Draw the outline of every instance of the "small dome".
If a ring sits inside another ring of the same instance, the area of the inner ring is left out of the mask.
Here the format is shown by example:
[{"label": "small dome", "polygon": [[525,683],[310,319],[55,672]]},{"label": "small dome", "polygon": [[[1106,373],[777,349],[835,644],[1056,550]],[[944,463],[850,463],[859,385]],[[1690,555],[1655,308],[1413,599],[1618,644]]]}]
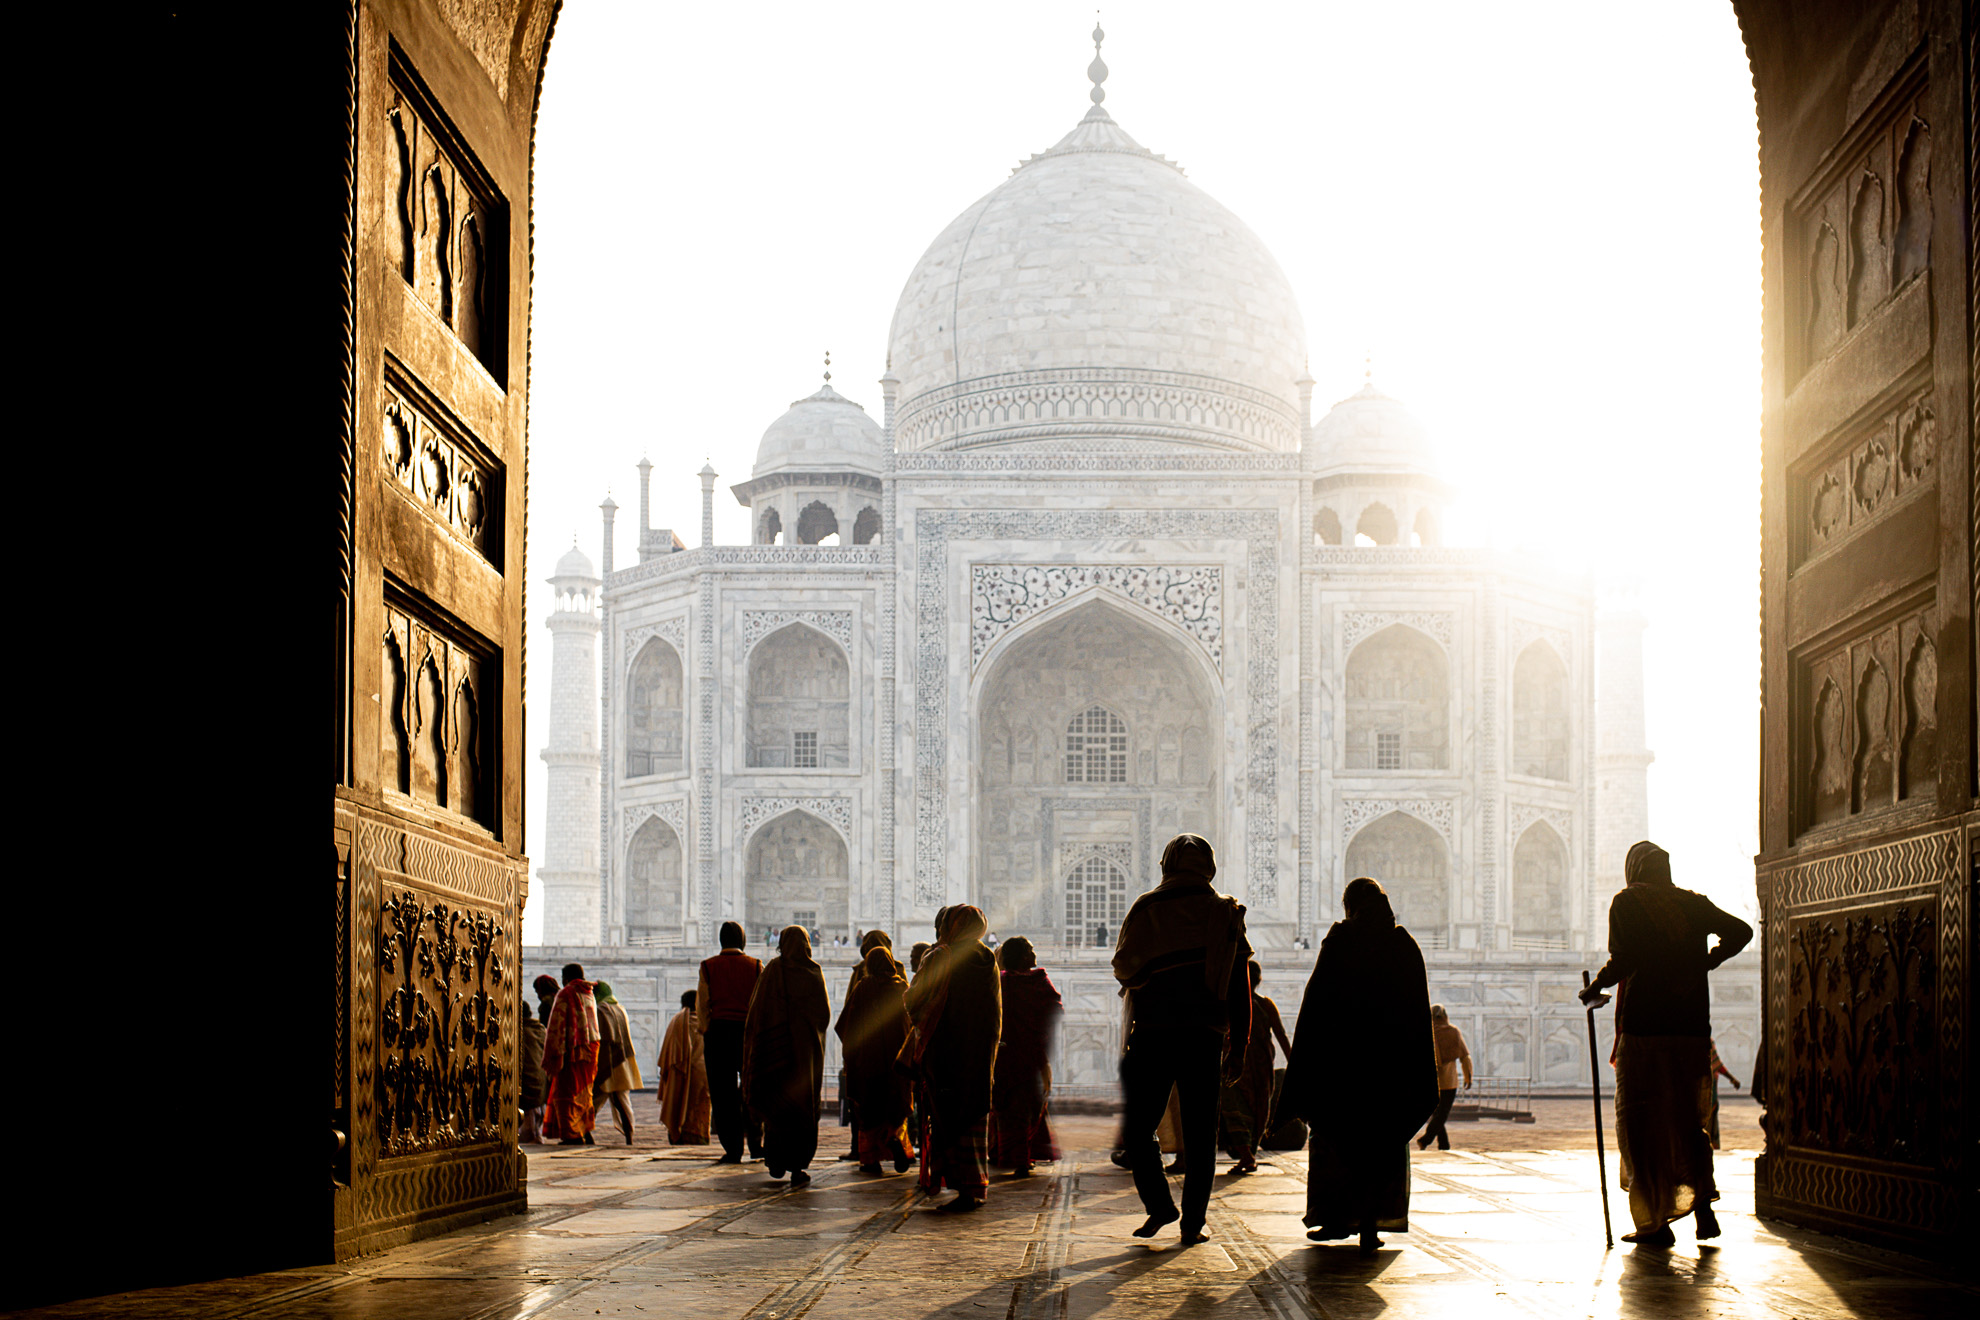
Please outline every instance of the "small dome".
[{"label": "small dome", "polygon": [[1376,389],[1371,382],[1353,395],[1337,404],[1312,429],[1312,443],[1320,470],[1377,473],[1433,472],[1436,466],[1428,433],[1420,421],[1401,403]]},{"label": "small dome", "polygon": [[565,579],[598,580],[592,561],[574,544],[557,562],[551,579],[553,583]]},{"label": "small dome", "polygon": [[787,412],[770,425],[763,435],[752,472],[753,479],[785,471],[819,471],[849,468],[878,475],[887,449],[883,430],[859,405],[836,392],[827,381],[816,393],[793,402]]}]

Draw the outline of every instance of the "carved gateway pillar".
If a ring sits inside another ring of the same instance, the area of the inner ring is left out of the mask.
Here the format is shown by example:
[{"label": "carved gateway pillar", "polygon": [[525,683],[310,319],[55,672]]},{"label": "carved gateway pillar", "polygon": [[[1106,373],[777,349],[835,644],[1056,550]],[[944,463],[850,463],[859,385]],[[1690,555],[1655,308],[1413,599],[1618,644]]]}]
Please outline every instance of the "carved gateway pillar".
[{"label": "carved gateway pillar", "polygon": [[348,448],[348,722],[335,810],[339,854],[336,1085],[330,1116],[337,1143],[321,1257],[346,1257],[524,1207],[517,1143],[517,1021],[520,927],[527,873],[523,851],[524,495],[532,137],[541,67],[555,5],[527,1],[466,7],[382,0],[355,9],[346,352],[351,364]]},{"label": "carved gateway pillar", "polygon": [[1760,123],[1764,257],[1763,720],[1759,895],[1765,968],[1763,1092],[1767,1146],[1755,1180],[1760,1212],[1910,1248],[1949,1250],[1975,1227],[1969,1000],[1975,823],[1973,660],[1974,237],[1970,227],[1974,51],[1957,3],[1851,4],[1830,0],[1741,0],[1736,4],[1753,66]]}]

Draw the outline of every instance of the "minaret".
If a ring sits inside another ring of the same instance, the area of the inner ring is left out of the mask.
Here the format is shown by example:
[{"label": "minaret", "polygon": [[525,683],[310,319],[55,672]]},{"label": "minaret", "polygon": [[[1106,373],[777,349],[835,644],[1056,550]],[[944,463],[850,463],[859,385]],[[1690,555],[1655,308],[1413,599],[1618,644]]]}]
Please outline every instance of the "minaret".
[{"label": "minaret", "polygon": [[597,611],[600,582],[589,559],[574,545],[558,562],[550,580],[557,604],[547,623],[553,637],[549,739],[541,755],[549,768],[543,864],[537,873],[545,900],[544,942],[551,945],[593,945],[601,939],[601,890],[599,865],[598,640],[601,626]]},{"label": "minaret", "polygon": [[1631,845],[1648,837],[1647,771],[1655,756],[1646,746],[1642,635],[1647,622],[1638,608],[1636,588],[1631,584],[1602,590],[1597,615],[1596,721],[1597,729],[1595,876],[1589,911],[1591,947],[1602,948],[1607,940],[1606,917],[1610,897],[1624,886],[1624,861]]}]

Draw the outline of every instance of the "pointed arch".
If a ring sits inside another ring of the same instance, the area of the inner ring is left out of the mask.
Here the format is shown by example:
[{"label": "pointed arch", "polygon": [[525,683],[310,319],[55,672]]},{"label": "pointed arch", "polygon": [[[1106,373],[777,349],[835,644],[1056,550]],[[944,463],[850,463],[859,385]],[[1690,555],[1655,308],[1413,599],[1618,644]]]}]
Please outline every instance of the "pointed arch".
[{"label": "pointed arch", "polygon": [[823,543],[827,537],[837,537],[840,529],[836,513],[824,501],[814,500],[800,512],[796,530],[797,543],[804,545],[817,545]]},{"label": "pointed arch", "polygon": [[455,691],[450,780],[454,809],[460,814],[485,824],[489,823],[483,769],[484,756],[481,705],[470,679],[463,677]]},{"label": "pointed arch", "polygon": [[1512,769],[1515,774],[1558,781],[1569,780],[1570,728],[1567,668],[1550,643],[1538,639],[1527,646],[1516,659],[1513,672],[1513,708]]},{"label": "pointed arch", "polygon": [[1853,810],[1860,812],[1891,805],[1896,797],[1895,759],[1892,741],[1893,686],[1882,664],[1873,660],[1866,667],[1858,683],[1855,707],[1855,754],[1852,778]]},{"label": "pointed arch", "polygon": [[1316,545],[1339,546],[1342,542],[1342,527],[1339,515],[1332,507],[1323,505],[1315,512],[1313,520],[1313,534]]},{"label": "pointed arch", "polygon": [[1511,903],[1512,931],[1516,948],[1567,948],[1573,927],[1568,847],[1551,825],[1539,820],[1527,828],[1515,843],[1512,868]]},{"label": "pointed arch", "polygon": [[631,943],[672,943],[681,940],[686,904],[682,843],[671,824],[655,815],[642,823],[627,846],[623,911],[627,940]]},{"label": "pointed arch", "polygon": [[1357,644],[1346,660],[1343,686],[1346,704],[1345,736],[1342,742],[1345,769],[1353,771],[1416,771],[1448,769],[1450,754],[1449,661],[1443,649],[1425,633],[1400,622],[1381,629]]},{"label": "pointed arch", "polygon": [[444,733],[446,720],[445,688],[435,659],[430,653],[421,664],[415,684],[413,753],[411,796],[444,808],[448,804],[447,783],[447,757]]},{"label": "pointed arch", "polygon": [[829,821],[796,806],[766,820],[750,834],[745,850],[745,890],[742,904],[752,933],[798,923],[814,930],[843,930],[849,919],[850,867],[846,840]]},{"label": "pointed arch", "polygon": [[846,651],[824,632],[795,621],[763,637],[750,651],[747,664],[747,705],[745,764],[753,768],[844,768],[850,764],[850,668]]},{"label": "pointed arch", "polygon": [[1938,774],[1938,755],[1936,739],[1937,666],[1935,645],[1921,629],[1913,645],[1904,670],[1905,723],[1901,759],[1901,795],[1906,799],[1929,797],[1936,789]]},{"label": "pointed arch", "polygon": [[1377,547],[1397,545],[1400,534],[1397,516],[1387,504],[1378,501],[1370,504],[1363,509],[1356,523],[1356,543],[1360,545],[1363,537],[1367,538],[1369,544]]},{"label": "pointed arch", "polygon": [[1398,922],[1434,943],[1450,923],[1449,848],[1443,836],[1415,816],[1393,810],[1366,824],[1353,837],[1346,851],[1344,880],[1366,875],[1377,880],[1389,896]]},{"label": "pointed arch", "polygon": [[395,629],[385,633],[383,644],[383,683],[386,705],[385,717],[381,722],[381,782],[400,793],[410,793],[411,748],[407,707],[410,694],[406,661]]},{"label": "pointed arch", "polygon": [[781,516],[775,507],[765,509],[759,521],[757,543],[763,545],[777,545],[783,532]]},{"label": "pointed arch", "polygon": [[871,544],[879,539],[882,529],[882,519],[878,511],[871,505],[862,508],[856,516],[853,533],[853,545],[860,546]]},{"label": "pointed arch", "polygon": [[652,637],[643,644],[628,674],[626,690],[625,771],[627,777],[675,773],[685,770],[685,726],[684,665],[678,650],[664,638]]},{"label": "pointed arch", "polygon": [[1844,752],[1845,727],[1843,694],[1833,680],[1825,679],[1812,706],[1809,779],[1809,823],[1815,825],[1829,823],[1847,816],[1849,806],[1849,777]]}]

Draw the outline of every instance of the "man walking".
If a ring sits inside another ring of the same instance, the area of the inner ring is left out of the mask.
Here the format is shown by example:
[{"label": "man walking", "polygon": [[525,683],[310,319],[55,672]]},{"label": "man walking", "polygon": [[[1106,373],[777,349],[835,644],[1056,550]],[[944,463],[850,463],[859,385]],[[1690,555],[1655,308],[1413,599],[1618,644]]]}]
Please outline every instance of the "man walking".
[{"label": "man walking", "polygon": [[1673,886],[1667,852],[1648,840],[1633,845],[1625,863],[1626,887],[1612,898],[1608,944],[1612,956],[1580,998],[1592,1007],[1607,1001],[1603,989],[1617,984],[1615,1103],[1622,1186],[1627,1191],[1635,1230],[1623,1239],[1646,1249],[1674,1246],[1673,1221],[1691,1214],[1700,1241],[1719,1236],[1720,1227],[1710,1203],[1717,1198],[1708,1132],[1712,1087],[1708,973],[1742,950],[1752,937],[1751,927],[1700,894]]},{"label": "man walking", "polygon": [[704,1054],[716,1133],[724,1151],[717,1163],[740,1164],[746,1147],[750,1158],[758,1158],[760,1142],[745,1107],[739,1081],[744,1062],[744,1030],[750,999],[763,968],[757,959],[742,952],[747,939],[740,923],[726,920],[719,929],[721,952],[701,963],[695,1003],[696,1024],[704,1038]]},{"label": "man walking", "polygon": [[1446,1007],[1441,1004],[1433,1004],[1430,1011],[1438,1066],[1438,1103],[1417,1143],[1418,1150],[1427,1149],[1433,1139],[1440,1150],[1450,1150],[1450,1142],[1446,1125],[1454,1104],[1458,1083],[1458,1064],[1462,1063],[1464,1089],[1471,1089],[1473,1082],[1473,1067],[1466,1043],[1460,1030],[1449,1022]]},{"label": "man walking", "polygon": [[[1243,905],[1211,888],[1216,866],[1211,844],[1198,834],[1177,835],[1163,851],[1159,887],[1137,898],[1123,921],[1112,969],[1129,998],[1128,1044],[1120,1065],[1125,1097],[1123,1136],[1136,1186],[1148,1218],[1134,1235],[1147,1238],[1179,1218],[1183,1245],[1201,1242],[1215,1170],[1219,1080],[1236,1080],[1246,1058],[1252,1022],[1248,961],[1252,952],[1245,930]],[[1178,1212],[1163,1169],[1155,1132],[1173,1090],[1179,1095],[1186,1167],[1182,1205]]]}]

